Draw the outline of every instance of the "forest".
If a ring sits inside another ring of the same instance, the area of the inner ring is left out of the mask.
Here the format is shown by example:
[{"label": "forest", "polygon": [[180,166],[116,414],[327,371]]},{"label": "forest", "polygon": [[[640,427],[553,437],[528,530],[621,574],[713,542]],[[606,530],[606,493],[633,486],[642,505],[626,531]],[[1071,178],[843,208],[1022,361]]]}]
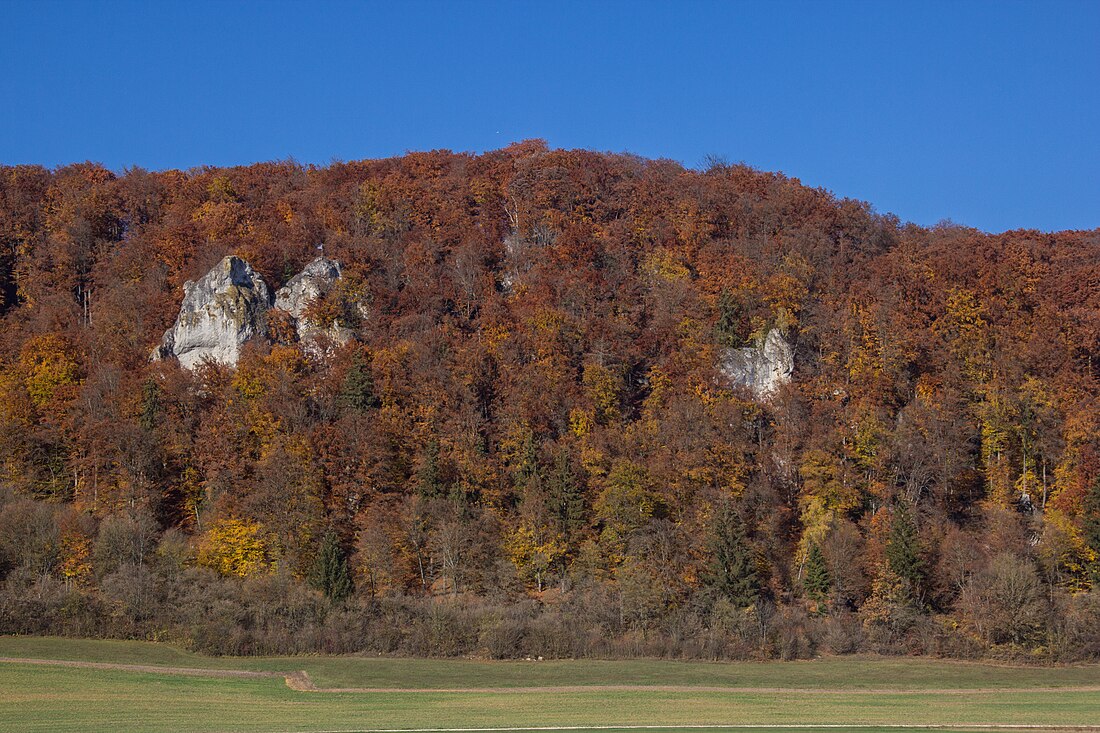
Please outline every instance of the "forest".
[{"label": "forest", "polygon": [[[862,652],[1058,662],[1100,658],[1100,231],[986,233],[947,222],[923,228],[785,176],[715,159],[702,169],[629,155],[554,149],[533,139],[482,155],[437,151],[316,167],[287,161],[231,168],[112,172],[99,165],[0,166],[0,632],[167,640],[219,654],[346,653],[500,657],[794,658]],[[353,335],[322,350],[309,349],[273,316],[269,338],[248,342],[234,367],[207,360],[190,369],[149,356],[178,314],[186,282],[197,280],[229,254],[247,261],[274,292],[313,259],[320,248],[344,268],[338,285],[309,305],[311,316]],[[774,329],[792,345],[794,376],[769,395],[755,394],[723,377],[722,354],[757,343]]]}]

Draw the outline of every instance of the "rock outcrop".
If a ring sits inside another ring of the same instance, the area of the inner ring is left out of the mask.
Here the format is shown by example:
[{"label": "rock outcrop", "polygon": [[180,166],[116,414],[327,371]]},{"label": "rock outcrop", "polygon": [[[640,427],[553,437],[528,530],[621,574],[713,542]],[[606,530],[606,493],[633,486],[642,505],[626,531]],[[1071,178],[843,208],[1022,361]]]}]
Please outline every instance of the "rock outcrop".
[{"label": "rock outcrop", "polygon": [[235,256],[228,256],[197,282],[187,282],[184,287],[184,297],[176,323],[165,333],[161,343],[152,353],[152,359],[177,358],[183,368],[192,369],[205,359],[235,367],[242,346],[251,339],[268,337],[267,311],[273,306],[289,313],[304,351],[313,357],[322,357],[329,353],[331,346],[344,344],[354,339],[354,331],[336,324],[314,323],[308,316],[309,306],[317,299],[330,292],[343,275],[340,262],[323,257],[316,258],[278,290],[273,298],[261,276],[245,261]]},{"label": "rock outcrop", "polygon": [[311,323],[306,316],[307,308],[317,299],[330,291],[342,274],[342,268],[339,262],[323,257],[318,257],[312,261],[299,273],[292,278],[276,292],[275,307],[285,311],[294,318],[300,330],[315,330],[318,324]]},{"label": "rock outcrop", "polygon": [[323,336],[336,345],[349,342],[354,336],[352,331],[335,323],[327,324],[314,322],[307,315],[309,306],[317,299],[323,296],[333,289],[342,275],[342,267],[340,263],[322,256],[315,259],[276,292],[275,307],[285,311],[292,316],[300,341],[307,352],[313,353],[325,351],[317,347]]},{"label": "rock outcrop", "polygon": [[271,304],[271,297],[266,284],[246,261],[229,255],[198,281],[185,283],[183,300],[177,321],[165,334],[161,344],[153,353],[153,359],[176,357],[183,368],[192,369],[205,359],[232,366],[236,364],[242,347],[249,339],[266,337],[265,314]]},{"label": "rock outcrop", "polygon": [[791,380],[794,369],[793,348],[778,329],[773,328],[753,346],[725,349],[721,356],[720,371],[734,386],[747,388],[758,399],[766,398],[771,395],[781,386]]}]

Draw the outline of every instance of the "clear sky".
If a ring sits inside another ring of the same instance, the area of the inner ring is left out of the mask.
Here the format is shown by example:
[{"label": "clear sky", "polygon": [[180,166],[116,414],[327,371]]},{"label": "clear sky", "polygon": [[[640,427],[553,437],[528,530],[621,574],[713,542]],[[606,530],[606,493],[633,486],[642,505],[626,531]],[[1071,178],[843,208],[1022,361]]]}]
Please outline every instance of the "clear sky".
[{"label": "clear sky", "polygon": [[92,159],[118,170],[134,165],[151,169],[236,164],[287,158],[316,163],[396,155],[408,150],[484,151],[536,136],[555,146],[631,152],[700,166],[709,154],[790,175],[924,225],[946,219],[992,231],[1023,227],[1047,230],[1100,227],[1100,0],[1015,2],[613,2],[287,3],[273,2],[27,2],[0,0],[0,163],[61,164]]}]

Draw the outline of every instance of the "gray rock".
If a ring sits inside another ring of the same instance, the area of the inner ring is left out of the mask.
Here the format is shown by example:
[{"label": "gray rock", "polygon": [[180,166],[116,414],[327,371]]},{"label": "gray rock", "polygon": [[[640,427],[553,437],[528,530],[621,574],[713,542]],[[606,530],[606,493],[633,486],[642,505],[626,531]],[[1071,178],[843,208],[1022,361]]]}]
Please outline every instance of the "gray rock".
[{"label": "gray rock", "polygon": [[720,358],[720,371],[733,386],[747,388],[758,400],[772,396],[777,389],[791,380],[794,368],[793,348],[778,329],[773,328],[753,346],[723,349]]},{"label": "gray rock", "polygon": [[266,336],[266,312],[271,304],[271,296],[264,281],[247,262],[235,256],[227,256],[200,280],[184,284],[184,297],[176,323],[165,333],[161,345],[152,353],[153,360],[176,357],[183,368],[192,369],[205,359],[232,366],[236,364],[243,344],[253,338]]},{"label": "gray rock", "polygon": [[354,339],[354,332],[335,323],[325,324],[314,322],[305,315],[311,303],[331,290],[342,276],[342,267],[340,263],[322,256],[315,259],[276,292],[275,307],[287,312],[293,317],[299,339],[305,352],[313,356],[324,356],[328,354],[331,346],[340,346]]},{"label": "gray rock", "polygon": [[340,263],[322,256],[315,259],[276,292],[275,306],[290,313],[298,322],[302,322],[306,309],[317,298],[330,291],[342,274],[342,268]]}]

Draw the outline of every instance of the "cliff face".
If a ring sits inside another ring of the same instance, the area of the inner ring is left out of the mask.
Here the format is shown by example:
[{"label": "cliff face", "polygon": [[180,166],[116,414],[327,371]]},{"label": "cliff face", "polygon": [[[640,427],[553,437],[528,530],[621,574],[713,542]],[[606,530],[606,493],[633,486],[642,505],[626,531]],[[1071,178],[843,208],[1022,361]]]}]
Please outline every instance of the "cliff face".
[{"label": "cliff face", "polygon": [[178,318],[152,354],[153,360],[176,357],[184,368],[191,369],[205,359],[235,367],[243,344],[254,338],[267,339],[267,311],[273,306],[289,313],[307,353],[317,356],[327,352],[317,344],[326,339],[330,343],[343,344],[355,337],[350,329],[315,323],[306,316],[310,304],[330,291],[342,275],[342,268],[339,262],[322,257],[313,260],[272,297],[264,280],[245,260],[229,255],[197,282],[188,282]]},{"label": "cliff face", "polygon": [[793,350],[791,345],[783,336],[779,330],[773,328],[755,345],[746,347],[725,349],[721,356],[720,370],[733,386],[748,388],[757,399],[763,399],[773,394],[777,389],[791,380],[794,368]]},{"label": "cliff face", "polygon": [[275,306],[291,314],[299,324],[308,323],[305,314],[307,308],[313,301],[328,292],[342,275],[342,268],[339,262],[323,257],[318,257],[309,263],[303,270],[288,281],[285,286],[277,290],[275,298]]},{"label": "cliff face", "polygon": [[242,345],[253,338],[266,336],[265,314],[271,303],[271,296],[264,281],[246,261],[229,255],[198,281],[186,283],[179,315],[175,323],[165,334],[161,344],[153,353],[153,359],[176,357],[184,368],[191,369],[205,359],[229,365],[236,365]]},{"label": "cliff face", "polygon": [[298,274],[289,280],[285,286],[276,292],[275,307],[285,311],[291,315],[304,350],[310,356],[323,356],[329,352],[329,346],[346,344],[355,337],[352,331],[335,323],[328,324],[316,322],[308,317],[307,312],[311,304],[331,291],[342,276],[342,267],[339,262],[323,257],[318,257],[312,261]]}]

